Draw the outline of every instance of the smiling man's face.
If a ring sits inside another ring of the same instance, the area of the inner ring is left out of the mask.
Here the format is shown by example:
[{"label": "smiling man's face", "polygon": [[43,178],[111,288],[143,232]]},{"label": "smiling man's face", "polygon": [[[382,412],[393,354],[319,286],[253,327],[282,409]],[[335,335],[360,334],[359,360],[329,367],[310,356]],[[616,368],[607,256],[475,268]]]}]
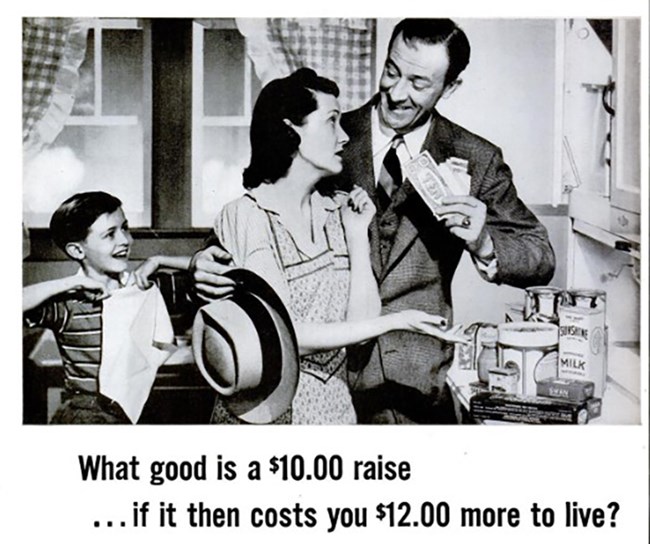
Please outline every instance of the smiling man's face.
[{"label": "smiling man's face", "polygon": [[437,44],[429,44],[414,40],[409,43],[404,41],[402,34],[398,34],[392,44],[382,74],[379,85],[380,95],[379,112],[380,120],[383,125],[400,133],[406,133],[425,121],[447,89],[445,79],[449,65],[447,46],[443,43]]}]

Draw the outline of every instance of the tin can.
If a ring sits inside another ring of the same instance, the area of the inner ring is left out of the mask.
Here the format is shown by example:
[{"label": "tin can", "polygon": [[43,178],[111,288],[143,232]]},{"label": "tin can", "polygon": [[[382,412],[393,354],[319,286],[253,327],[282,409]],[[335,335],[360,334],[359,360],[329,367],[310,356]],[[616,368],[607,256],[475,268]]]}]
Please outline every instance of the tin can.
[{"label": "tin can", "polygon": [[498,330],[498,368],[512,368],[518,370],[517,394],[528,396],[536,396],[537,382],[552,377],[557,377],[558,371],[558,326],[551,323],[524,322],[499,323]]},{"label": "tin can", "polygon": [[607,362],[606,293],[599,290],[575,289],[567,291],[566,300],[559,310],[560,323],[559,330],[559,358],[558,377],[566,379],[576,379],[594,382],[594,395],[601,398],[606,388]]},{"label": "tin can", "polygon": [[558,309],[564,298],[564,291],[560,288],[548,286],[527,287],[525,295],[524,320],[528,321],[559,324]]},{"label": "tin can", "polygon": [[517,369],[511,367],[509,368],[497,368],[489,369],[489,381],[488,390],[491,391],[509,394],[516,394],[518,389],[519,373]]},{"label": "tin can", "polygon": [[606,292],[602,290],[592,289],[587,289],[575,288],[566,291],[564,299],[564,305],[576,307],[599,309],[605,314],[606,300]]}]

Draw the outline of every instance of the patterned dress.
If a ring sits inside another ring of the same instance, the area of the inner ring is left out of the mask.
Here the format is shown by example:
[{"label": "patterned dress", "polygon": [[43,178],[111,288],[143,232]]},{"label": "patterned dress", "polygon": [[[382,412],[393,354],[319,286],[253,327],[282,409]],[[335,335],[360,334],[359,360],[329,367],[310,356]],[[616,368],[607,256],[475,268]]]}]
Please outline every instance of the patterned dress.
[{"label": "patterned dress", "polygon": [[[329,323],[345,321],[349,293],[350,267],[347,246],[339,207],[334,201],[314,193],[312,197],[313,227],[322,229],[322,236],[316,236],[315,247],[308,252],[301,249],[288,229],[284,226],[278,213],[264,206],[249,194],[227,205],[217,219],[215,231],[222,244],[232,254],[235,265],[250,269],[264,278],[274,287],[285,303],[295,322],[314,323]],[[291,412],[291,424],[352,424],[357,422],[346,380],[346,359],[345,348],[301,356],[299,381]],[[217,402],[213,416],[214,422],[224,422],[223,403]],[[287,421],[286,416],[277,422]]]}]

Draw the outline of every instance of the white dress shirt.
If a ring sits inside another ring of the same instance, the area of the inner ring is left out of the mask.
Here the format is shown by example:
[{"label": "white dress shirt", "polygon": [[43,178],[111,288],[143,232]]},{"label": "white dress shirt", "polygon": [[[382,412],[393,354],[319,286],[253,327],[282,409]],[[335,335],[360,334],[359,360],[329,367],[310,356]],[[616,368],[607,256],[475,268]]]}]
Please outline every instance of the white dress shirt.
[{"label": "white dress shirt", "polygon": [[[382,163],[387,152],[396,133],[390,129],[386,129],[380,125],[378,112],[374,107],[371,119],[371,130],[375,184],[377,183],[382,167]],[[431,117],[424,124],[412,131],[403,135],[403,143],[396,148],[396,152],[403,171],[405,163],[420,153],[431,124]]]}]

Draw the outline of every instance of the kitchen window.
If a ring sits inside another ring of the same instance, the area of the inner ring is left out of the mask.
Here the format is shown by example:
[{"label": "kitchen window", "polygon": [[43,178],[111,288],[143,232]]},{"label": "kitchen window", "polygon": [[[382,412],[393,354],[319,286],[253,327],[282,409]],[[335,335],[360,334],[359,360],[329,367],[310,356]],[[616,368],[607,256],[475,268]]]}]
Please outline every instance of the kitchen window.
[{"label": "kitchen window", "polygon": [[[37,168],[25,175],[25,225],[30,228],[46,228],[51,214],[61,201],[76,192],[101,189],[119,196],[132,226],[172,235],[184,233],[193,237],[203,235],[223,205],[243,193],[242,174],[250,155],[249,131],[252,108],[262,86],[249,55],[247,39],[238,28],[235,18],[196,19],[180,18],[126,19],[90,19],[85,57],[79,71],[80,83],[72,111],[54,142],[36,157]],[[367,69],[354,76],[351,89],[365,101],[371,91],[360,85],[367,77]]]},{"label": "kitchen window", "polygon": [[25,171],[24,188],[25,211],[24,220],[28,227],[47,227],[52,212],[66,198],[77,192],[95,190],[102,190],[118,196],[123,202],[125,211],[132,226],[151,226],[151,220],[151,111],[151,44],[149,26],[146,21],[137,19],[94,19],[89,22],[85,57],[79,69],[79,87],[73,108],[54,142],[31,161]]},{"label": "kitchen window", "polygon": [[247,52],[246,40],[237,29],[234,19],[211,19],[193,23],[193,53],[192,164],[192,226],[197,227],[211,226],[218,211],[229,201],[243,194],[242,172],[248,163],[250,153],[249,132],[252,108],[261,87]]}]

